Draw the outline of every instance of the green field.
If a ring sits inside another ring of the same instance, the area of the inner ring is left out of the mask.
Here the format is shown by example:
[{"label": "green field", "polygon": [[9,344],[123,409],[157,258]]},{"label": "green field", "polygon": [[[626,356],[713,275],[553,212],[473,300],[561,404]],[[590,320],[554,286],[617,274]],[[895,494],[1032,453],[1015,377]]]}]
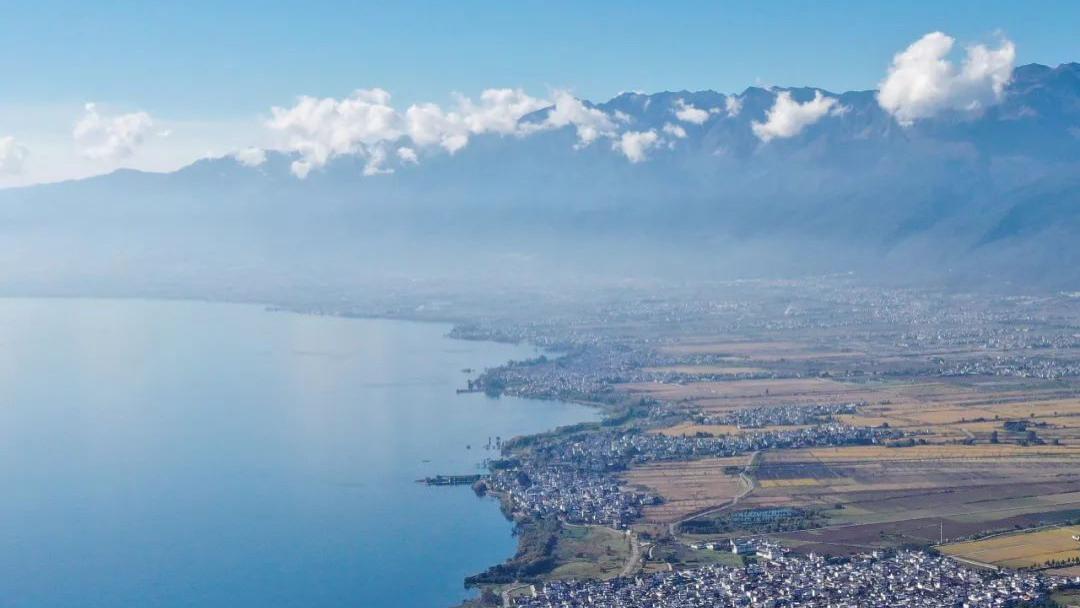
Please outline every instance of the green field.
[{"label": "green field", "polygon": [[602,579],[617,576],[630,557],[631,550],[630,539],[625,533],[600,526],[586,526],[564,525],[560,531],[558,540],[553,553],[557,566],[544,578],[561,579],[571,578],[580,579]]}]

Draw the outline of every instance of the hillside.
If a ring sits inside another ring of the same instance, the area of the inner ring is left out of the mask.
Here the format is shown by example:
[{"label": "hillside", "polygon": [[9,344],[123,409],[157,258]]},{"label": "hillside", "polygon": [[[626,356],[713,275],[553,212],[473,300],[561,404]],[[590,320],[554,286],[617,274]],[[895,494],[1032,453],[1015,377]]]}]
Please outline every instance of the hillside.
[{"label": "hillside", "polygon": [[[711,91],[622,94],[603,103],[580,103],[614,133],[587,141],[580,122],[531,132],[527,125],[552,124],[553,106],[522,117],[519,135],[480,134],[454,152],[425,150],[417,162],[393,157],[378,175],[365,175],[365,158],[341,155],[299,179],[290,168],[297,154],[272,151],[258,167],[227,157],[202,160],[171,174],[152,174],[126,170],[85,180],[0,191],[0,237],[6,242],[3,273],[9,281],[33,281],[52,273],[88,281],[145,282],[148,274],[211,275],[224,282],[267,263],[279,270],[281,282],[313,270],[330,282],[341,276],[425,276],[540,273],[583,262],[599,276],[736,276],[853,270],[893,278],[996,277],[1070,285],[1078,279],[1080,204],[1080,64],[1028,65],[1016,69],[998,104],[968,112],[952,111],[903,126],[881,107],[874,91],[831,92],[812,88],[749,88],[733,96]],[[769,114],[783,95],[799,105],[825,100],[830,109],[795,132],[768,131]]]}]

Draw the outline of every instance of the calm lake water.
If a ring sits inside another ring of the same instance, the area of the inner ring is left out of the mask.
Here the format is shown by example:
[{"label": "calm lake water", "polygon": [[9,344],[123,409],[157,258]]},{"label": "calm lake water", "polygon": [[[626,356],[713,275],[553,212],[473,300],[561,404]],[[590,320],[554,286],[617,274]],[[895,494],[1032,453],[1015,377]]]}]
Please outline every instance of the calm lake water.
[{"label": "calm lake water", "polygon": [[534,355],[528,347],[449,340],[446,325],[332,318],[268,312],[256,306],[178,302],[0,299],[0,607],[361,607],[448,606],[468,596],[461,579],[513,554],[516,543],[494,500],[476,498],[468,487],[428,488],[412,481],[428,474],[476,472],[489,437],[507,437],[594,418],[596,413],[576,405],[454,393],[469,377],[462,372]]}]

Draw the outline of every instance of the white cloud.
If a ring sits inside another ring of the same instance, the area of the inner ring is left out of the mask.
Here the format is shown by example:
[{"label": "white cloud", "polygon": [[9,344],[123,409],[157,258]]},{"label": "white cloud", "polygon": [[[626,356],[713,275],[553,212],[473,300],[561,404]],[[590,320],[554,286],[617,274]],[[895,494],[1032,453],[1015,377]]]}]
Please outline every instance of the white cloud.
[{"label": "white cloud", "polygon": [[447,113],[439,105],[432,103],[410,105],[405,114],[406,131],[414,143],[420,147],[435,145],[439,145],[451,153],[458,151],[468,143],[469,136],[468,129],[460,114],[452,112]]},{"label": "white cloud", "polygon": [[777,138],[788,138],[799,134],[808,126],[812,125],[826,115],[843,113],[847,109],[839,104],[835,98],[825,97],[820,91],[816,91],[813,99],[804,103],[796,102],[789,91],[781,91],[777,96],[773,106],[767,113],[765,123],[754,121],[751,126],[755,135],[764,142]]},{"label": "white cloud", "polygon": [[271,111],[272,117],[267,123],[270,128],[286,135],[288,149],[299,153],[302,158],[292,163],[291,170],[297,177],[304,178],[314,168],[323,166],[333,157],[352,154],[369,156],[372,146],[384,141],[398,139],[402,134],[401,117],[390,105],[390,94],[382,89],[357,90],[352,96],[344,99],[303,97],[291,108],[274,107]]},{"label": "white cloud", "polygon": [[515,134],[519,131],[518,125],[521,117],[549,106],[549,101],[531,97],[520,89],[487,89],[481,93],[480,102],[476,104],[466,97],[459,97],[459,108],[469,132],[476,134],[488,133]]},{"label": "white cloud", "polygon": [[700,125],[707,121],[709,117],[709,112],[686,103],[681,97],[674,102],[675,108],[673,111],[677,118],[681,121]]},{"label": "white cloud", "polygon": [[526,127],[526,133],[553,128],[560,128],[571,125],[575,127],[578,138],[578,147],[587,146],[600,137],[614,137],[616,133],[616,127],[612,118],[598,108],[590,107],[566,91],[556,91],[554,95],[554,105],[542,123],[533,127]]},{"label": "white cloud", "polygon": [[464,148],[472,135],[491,133],[507,135],[520,133],[519,122],[522,117],[550,105],[548,101],[531,97],[519,89],[487,89],[481,93],[479,103],[462,95],[457,95],[457,108],[452,111],[445,111],[437,105],[430,103],[414,105],[407,109],[405,117],[409,135],[416,145],[424,146],[437,144],[452,153]]},{"label": "white cloud", "polygon": [[[0,125],[9,125],[12,130],[0,129],[0,136],[11,135],[30,152],[19,174],[0,174],[0,187],[20,186],[84,178],[109,172],[121,167],[154,172],[171,172],[207,157],[219,158],[250,146],[258,146],[264,149],[276,147],[276,142],[265,127],[264,120],[255,115],[211,121],[187,119],[177,120],[161,117],[151,108],[145,108],[152,116],[153,127],[146,131],[143,141],[129,157],[112,160],[101,158],[89,158],[73,138],[74,125],[87,113],[83,102],[44,102],[21,104],[0,102]],[[101,119],[132,111],[128,109],[119,110],[100,101],[95,108]],[[160,135],[162,130],[172,131],[168,138]]]},{"label": "white cloud", "polygon": [[678,125],[670,123],[665,123],[662,129],[664,133],[680,139],[687,137],[686,130],[682,127]]},{"label": "white cloud", "polygon": [[894,116],[900,124],[909,125],[918,119],[931,117],[943,110],[977,110],[1000,100],[1005,87],[1010,80],[1015,60],[1015,44],[1004,39],[998,49],[991,49],[982,44],[968,47],[962,64],[959,68],[947,58],[954,46],[956,40],[940,31],[927,34],[894,57],[887,76],[879,85],[878,101],[882,108]]},{"label": "white cloud", "polygon": [[238,162],[247,167],[257,167],[263,164],[266,160],[266,151],[258,147],[248,147],[232,153],[233,158]]},{"label": "white cloud", "polygon": [[387,157],[386,149],[381,145],[377,145],[371,149],[367,157],[367,161],[363,169],[363,175],[369,176],[394,173],[393,169],[384,167]]},{"label": "white cloud", "polygon": [[623,132],[619,138],[612,144],[613,149],[617,150],[626,156],[631,163],[639,163],[646,159],[647,151],[660,143],[660,137],[654,129],[647,131],[631,131]]},{"label": "white cloud", "polygon": [[741,112],[742,106],[742,100],[736,96],[732,95],[725,98],[725,110],[728,116],[732,117],[736,116]]},{"label": "white cloud", "polygon": [[5,174],[12,175],[20,173],[29,154],[28,149],[11,136],[0,137],[0,174]]},{"label": "white cloud", "polygon": [[[455,105],[448,109],[433,103],[417,103],[400,112],[390,104],[390,94],[381,89],[358,90],[346,99],[302,97],[290,108],[273,107],[266,126],[283,138],[282,148],[299,154],[300,158],[292,163],[292,172],[302,179],[337,156],[352,155],[366,159],[364,174],[371,175],[393,172],[386,164],[394,159],[398,164],[419,162],[418,148],[438,147],[452,154],[466,147],[473,136],[484,134],[508,135],[522,137],[548,130],[573,127],[578,139],[576,147],[584,147],[601,138],[614,140],[613,146],[634,162],[643,160],[648,149],[658,144],[660,135],[655,131],[621,133],[622,125],[631,119],[627,115],[609,114],[578,99],[566,91],[555,91],[551,100],[531,97],[520,89],[490,89],[483,91],[477,101],[457,94]],[[684,128],[669,123],[664,132],[680,139],[686,136]],[[522,123],[522,117],[547,108],[543,120]]]},{"label": "white cloud", "polygon": [[153,121],[150,115],[145,112],[136,112],[110,116],[101,114],[95,103],[88,103],[84,105],[85,114],[76,124],[73,131],[73,136],[83,155],[90,159],[112,161],[131,156],[143,142],[153,126]]},{"label": "white cloud", "polygon": [[[456,153],[467,145],[471,136],[488,133],[519,134],[518,122],[525,115],[548,106],[550,102],[529,96],[519,89],[489,89],[482,92],[478,101],[458,95],[456,107],[449,111],[434,103],[413,104],[402,113],[392,106],[390,94],[380,88],[356,91],[351,97],[344,99],[303,97],[291,108],[272,107],[272,118],[267,124],[273,130],[286,135],[285,149],[300,153],[301,158],[293,164],[293,173],[302,178],[314,168],[320,167],[336,156],[355,155],[369,159],[364,172],[370,175],[388,172],[383,166],[388,154],[379,145],[407,138],[418,147],[438,146],[450,153]],[[397,156],[403,161],[415,163],[418,159],[414,149],[412,157]]]}]

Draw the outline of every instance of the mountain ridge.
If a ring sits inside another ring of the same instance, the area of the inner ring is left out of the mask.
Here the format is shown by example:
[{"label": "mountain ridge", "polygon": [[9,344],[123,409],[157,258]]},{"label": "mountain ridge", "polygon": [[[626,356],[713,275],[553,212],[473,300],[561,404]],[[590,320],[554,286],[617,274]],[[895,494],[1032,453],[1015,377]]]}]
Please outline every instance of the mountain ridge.
[{"label": "mountain ridge", "polygon": [[[936,264],[1022,278],[1056,260],[1080,260],[1080,246],[1074,237],[1080,223],[1080,111],[1080,63],[1063,63],[1056,67],[1033,64],[1017,67],[999,102],[976,112],[948,110],[905,127],[879,105],[876,90],[835,93],[814,87],[748,87],[738,94],[703,91],[626,92],[600,103],[580,102],[585,109],[601,113],[611,133],[586,141],[573,124],[541,128],[557,108],[552,105],[521,117],[530,135],[478,134],[456,153],[421,149],[417,163],[397,161],[387,175],[365,175],[365,158],[339,155],[301,180],[289,172],[295,154],[269,151],[265,162],[252,168],[230,156],[200,160],[169,174],[124,170],[88,179],[0,191],[0,231],[9,236],[18,229],[114,232],[122,224],[132,232],[169,233],[180,243],[182,230],[255,233],[266,239],[302,239],[308,232],[348,248],[351,242],[415,233],[462,248],[475,244],[469,259],[484,259],[483,250],[535,239],[527,255],[542,257],[553,249],[584,247],[583,241],[640,243],[641,257],[664,250],[726,264],[725,260],[760,259],[760,267],[738,266],[748,271],[842,271],[853,263],[863,268],[919,266],[928,273]],[[758,131],[782,94],[802,105],[824,97],[832,109],[793,134],[765,140]],[[636,162],[622,146],[627,135],[654,134]],[[1080,272],[1069,269],[1058,280],[1080,280]]]}]

